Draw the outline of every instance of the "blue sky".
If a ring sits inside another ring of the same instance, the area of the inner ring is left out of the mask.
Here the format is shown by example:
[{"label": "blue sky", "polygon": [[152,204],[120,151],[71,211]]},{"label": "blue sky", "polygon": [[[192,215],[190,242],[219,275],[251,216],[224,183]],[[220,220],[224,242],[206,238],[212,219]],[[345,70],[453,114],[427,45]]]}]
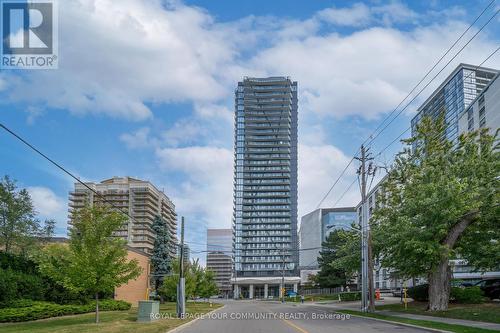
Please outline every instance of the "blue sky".
[{"label": "blue sky", "polygon": [[[179,216],[186,216],[186,236],[194,251],[203,250],[207,227],[230,227],[232,203],[232,129],[233,89],[243,76],[287,75],[299,82],[299,214],[303,215],[313,209],[366,137],[405,96],[424,74],[490,1],[375,1],[361,2],[339,1],[154,1],[122,0],[119,6],[113,1],[67,0],[59,5],[59,70],[0,71],[0,120],[84,180],[99,181],[110,177],[127,175],[150,180],[176,203]],[[4,133],[0,133],[0,174],[7,174],[18,180],[20,186],[29,188],[41,217],[56,218],[59,234],[65,233],[68,195],[74,181]],[[478,64],[497,47],[499,40],[499,22],[496,17],[477,37],[374,143],[372,149],[375,153],[406,129],[415,109],[459,62]],[[354,178],[355,170],[353,166],[325,202],[324,206],[332,206]],[[481,20],[465,37],[452,54],[493,14],[496,5],[492,5]],[[355,205],[360,198],[354,186],[338,205]],[[400,146],[396,144],[378,158],[378,163],[388,164]],[[500,68],[498,55],[484,65]]]}]

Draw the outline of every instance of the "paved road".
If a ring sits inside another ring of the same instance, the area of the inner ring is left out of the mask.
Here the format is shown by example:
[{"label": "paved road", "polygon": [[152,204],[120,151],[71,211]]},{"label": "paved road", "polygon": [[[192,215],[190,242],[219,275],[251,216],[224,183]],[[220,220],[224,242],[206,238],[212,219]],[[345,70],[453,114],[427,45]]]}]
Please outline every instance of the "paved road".
[{"label": "paved road", "polygon": [[262,333],[266,332],[277,333],[366,333],[374,332],[381,333],[401,332],[420,333],[427,331],[413,328],[356,317],[342,320],[334,317],[335,315],[340,316],[332,311],[323,307],[315,307],[310,305],[292,304],[283,304],[276,302],[248,301],[227,301],[225,307],[213,313],[210,318],[203,318],[180,330],[179,333]]}]

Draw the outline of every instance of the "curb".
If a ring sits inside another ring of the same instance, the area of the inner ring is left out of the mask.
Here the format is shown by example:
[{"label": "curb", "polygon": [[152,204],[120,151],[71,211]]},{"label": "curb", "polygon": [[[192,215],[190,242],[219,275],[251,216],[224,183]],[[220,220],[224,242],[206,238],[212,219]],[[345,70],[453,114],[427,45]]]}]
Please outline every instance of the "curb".
[{"label": "curb", "polygon": [[[194,323],[200,319],[202,318],[198,317],[185,323],[170,330],[166,331],[166,333],[175,333],[189,326]],[[223,307],[218,308],[203,314],[203,315],[207,315],[219,310],[220,310],[226,307],[226,305],[221,306]]]},{"label": "curb", "polygon": [[[395,325],[397,325],[415,328],[423,330],[432,332],[445,333],[452,333],[454,332],[439,329],[423,327],[421,326],[411,324],[398,322],[389,320],[370,317],[364,316],[359,315],[349,314],[350,316],[367,319],[383,322],[388,323]],[[340,311],[336,311],[341,313],[343,313]]]}]

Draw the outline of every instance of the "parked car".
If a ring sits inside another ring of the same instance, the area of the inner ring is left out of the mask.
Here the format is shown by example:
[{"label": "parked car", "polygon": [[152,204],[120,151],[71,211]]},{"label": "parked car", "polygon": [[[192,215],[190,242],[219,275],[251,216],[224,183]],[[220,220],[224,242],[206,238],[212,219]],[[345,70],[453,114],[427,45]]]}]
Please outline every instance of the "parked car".
[{"label": "parked car", "polygon": [[500,279],[496,278],[491,278],[493,279],[486,279],[482,280],[475,284],[475,286],[479,286],[482,291],[483,291],[485,296],[490,298],[491,299],[496,299],[500,298]]},{"label": "parked car", "polygon": [[451,286],[454,287],[459,287],[463,288],[470,287],[474,286],[477,282],[482,281],[477,279],[473,280],[467,280],[455,279],[451,281]]},{"label": "parked car", "polygon": [[402,297],[402,289],[400,288],[396,288],[392,290],[392,295],[395,297]]}]

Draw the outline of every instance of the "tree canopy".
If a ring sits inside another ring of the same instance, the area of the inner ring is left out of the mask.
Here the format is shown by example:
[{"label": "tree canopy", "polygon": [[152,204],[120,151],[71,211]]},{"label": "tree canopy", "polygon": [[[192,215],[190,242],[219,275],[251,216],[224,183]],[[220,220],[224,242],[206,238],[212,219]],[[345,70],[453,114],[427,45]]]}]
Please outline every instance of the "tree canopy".
[{"label": "tree canopy", "polygon": [[322,245],[323,249],[320,253],[318,260],[320,268],[318,275],[314,278],[314,282],[318,284],[322,287],[329,287],[331,288],[345,285],[347,280],[351,279],[359,269],[361,264],[360,251],[360,241],[359,232],[355,230],[350,230],[338,229],[331,232],[328,236],[326,240]]},{"label": "tree canopy", "polygon": [[484,130],[461,136],[456,144],[445,139],[445,119],[434,120],[425,117],[417,128],[415,136],[404,142],[408,145],[396,158],[393,166],[383,186],[383,195],[377,200],[380,204],[374,213],[372,225],[374,236],[380,248],[383,265],[395,269],[405,277],[425,276],[429,279],[430,301],[430,310],[442,310],[447,308],[449,297],[450,269],[448,262],[453,258],[463,258],[478,269],[494,268],[500,262],[499,187],[500,157],[495,138]]},{"label": "tree canopy", "polygon": [[0,247],[7,253],[24,253],[38,243],[53,235],[55,226],[55,221],[51,220],[46,220],[43,224],[36,216],[36,212],[31,198],[29,192],[25,189],[18,189],[16,182],[6,175],[0,181]]},{"label": "tree canopy", "polygon": [[[214,280],[214,273],[200,266],[198,260],[193,260],[193,261],[185,265],[184,269],[185,287],[185,295],[192,298],[201,297],[208,298],[218,293],[218,289]],[[172,274],[165,278],[162,285],[159,290],[160,295],[170,300],[175,301],[177,294],[177,287],[179,280],[179,260],[174,260],[172,267]]]},{"label": "tree canopy", "polygon": [[96,322],[98,322],[98,305],[99,293],[113,292],[115,287],[119,286],[139,276],[141,271],[136,259],[128,261],[125,241],[112,235],[126,222],[125,216],[103,205],[85,206],[74,213],[70,230],[69,244],[49,244],[37,258],[41,272],[59,282],[64,286],[76,291],[83,291],[95,295],[96,301]]},{"label": "tree canopy", "polygon": [[157,292],[161,285],[165,276],[170,273],[172,264],[170,254],[170,236],[168,228],[164,220],[160,216],[156,216],[153,223],[152,228],[156,236],[152,253],[151,261],[153,277],[154,287]]}]

